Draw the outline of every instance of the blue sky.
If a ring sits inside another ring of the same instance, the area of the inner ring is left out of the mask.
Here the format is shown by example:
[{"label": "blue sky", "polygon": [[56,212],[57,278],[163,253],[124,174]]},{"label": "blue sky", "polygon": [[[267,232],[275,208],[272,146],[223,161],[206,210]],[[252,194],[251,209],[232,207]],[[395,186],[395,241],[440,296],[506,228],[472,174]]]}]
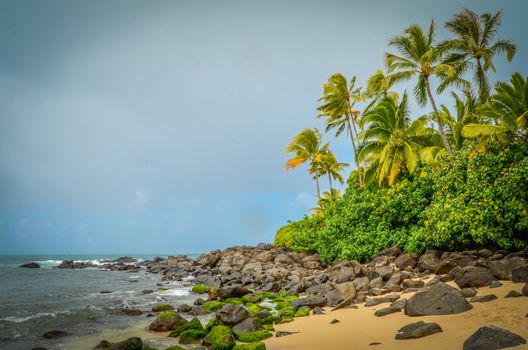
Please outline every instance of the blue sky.
[{"label": "blue sky", "polygon": [[[61,253],[197,253],[236,244],[271,242],[276,230],[289,219],[300,219],[315,202],[315,185],[303,169],[286,173],[282,167],[286,157],[282,151],[293,135],[306,127],[322,127],[315,115],[322,84],[334,71],[357,76],[360,85],[377,69],[382,67],[388,39],[412,23],[427,25],[432,18],[436,19],[439,39],[448,37],[442,23],[464,6],[480,12],[504,9],[503,25],[496,37],[514,40],[519,50],[512,64],[500,57],[496,60],[497,72],[491,80],[507,80],[514,70],[525,74],[528,51],[524,17],[528,9],[526,1],[259,1],[35,1],[0,0],[0,254]],[[351,162],[351,148],[348,141],[327,136],[340,161]]]}]

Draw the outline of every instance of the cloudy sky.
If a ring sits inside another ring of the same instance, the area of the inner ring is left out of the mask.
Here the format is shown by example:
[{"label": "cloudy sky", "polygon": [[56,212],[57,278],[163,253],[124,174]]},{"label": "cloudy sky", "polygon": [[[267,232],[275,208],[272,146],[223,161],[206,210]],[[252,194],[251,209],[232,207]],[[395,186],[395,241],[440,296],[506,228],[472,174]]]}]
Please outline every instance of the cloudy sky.
[{"label": "cloudy sky", "polygon": [[[231,245],[273,241],[274,231],[290,219],[300,219],[315,202],[315,186],[303,169],[286,173],[282,166],[286,158],[282,150],[294,134],[306,127],[322,126],[314,117],[323,82],[335,71],[357,76],[361,85],[372,72],[382,67],[388,39],[412,23],[427,25],[433,16],[438,23],[438,39],[447,38],[442,23],[465,5],[480,12],[504,9],[503,25],[497,37],[516,41],[519,51],[511,65],[501,56],[496,62],[499,72],[491,78],[507,80],[512,71],[526,72],[528,49],[524,17],[528,11],[525,1],[391,1],[154,1],[0,0],[0,254],[61,253],[196,253]],[[349,142],[325,135],[341,161],[352,162]]]}]

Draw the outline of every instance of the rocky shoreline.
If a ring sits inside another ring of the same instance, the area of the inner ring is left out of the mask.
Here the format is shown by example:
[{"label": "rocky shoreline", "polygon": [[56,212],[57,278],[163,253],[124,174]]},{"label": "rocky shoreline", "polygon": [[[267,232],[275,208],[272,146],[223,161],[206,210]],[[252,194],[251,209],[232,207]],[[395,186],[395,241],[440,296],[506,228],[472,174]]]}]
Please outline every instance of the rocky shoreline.
[{"label": "rocky shoreline", "polygon": [[[160,274],[165,282],[185,280],[192,276],[193,291],[197,297],[193,305],[157,305],[151,310],[123,309],[126,314],[137,316],[142,315],[155,317],[148,328],[153,332],[168,332],[167,336],[178,337],[182,347],[170,347],[170,349],[265,349],[264,339],[274,336],[283,337],[289,332],[274,332],[274,325],[290,322],[295,318],[347,308],[357,308],[358,304],[384,306],[375,311],[378,317],[400,312],[410,316],[445,315],[462,313],[472,309],[474,304],[493,300],[493,295],[476,297],[479,287],[500,287],[502,279],[524,284],[521,293],[512,291],[505,297],[528,297],[528,249],[516,252],[485,249],[456,252],[429,251],[420,256],[404,253],[397,248],[385,249],[363,264],[353,261],[336,261],[328,266],[322,266],[317,253],[295,252],[265,244],[254,247],[233,247],[204,254],[193,260],[185,256],[172,256],[167,259],[157,258],[152,261],[139,262],[132,258],[124,257],[98,267],[114,270],[136,271],[143,268],[150,273]],[[527,343],[524,338],[505,329],[484,325],[464,343],[464,349],[495,349]],[[435,323],[413,322],[409,323],[395,334],[395,339],[414,339],[441,332],[441,327]],[[132,338],[119,343],[100,342],[96,349],[153,349],[137,338]],[[57,268],[84,268],[89,267],[66,261]],[[195,317],[208,315],[212,318],[205,326]],[[402,297],[402,293],[414,293],[408,299]],[[483,338],[488,345],[482,347]]]}]

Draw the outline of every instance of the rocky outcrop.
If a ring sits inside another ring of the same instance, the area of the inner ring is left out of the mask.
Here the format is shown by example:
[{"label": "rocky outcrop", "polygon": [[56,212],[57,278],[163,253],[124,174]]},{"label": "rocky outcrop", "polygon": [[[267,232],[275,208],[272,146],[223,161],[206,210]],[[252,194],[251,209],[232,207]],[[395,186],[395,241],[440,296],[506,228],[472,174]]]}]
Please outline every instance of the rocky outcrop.
[{"label": "rocky outcrop", "polygon": [[220,310],[217,314],[218,321],[225,325],[229,326],[233,326],[247,319],[250,315],[248,311],[244,307],[240,305],[230,304],[225,304]]},{"label": "rocky outcrop", "polygon": [[410,298],[407,302],[405,309],[406,314],[410,316],[440,315],[455,314],[470,310],[473,307],[467,301],[460,291],[442,282],[438,282],[420,290]]},{"label": "rocky outcrop", "polygon": [[27,268],[36,269],[40,268],[40,265],[38,263],[34,262],[28,262],[30,263],[26,263],[19,266],[21,268]]},{"label": "rocky outcrop", "polygon": [[167,332],[172,331],[175,329],[188,322],[182,316],[175,312],[171,311],[167,311],[165,312],[161,312],[155,320],[148,326],[151,331],[162,332]]},{"label": "rocky outcrop", "polygon": [[494,350],[526,344],[526,340],[520,336],[507,330],[493,326],[487,326],[480,328],[464,342],[463,350]]}]

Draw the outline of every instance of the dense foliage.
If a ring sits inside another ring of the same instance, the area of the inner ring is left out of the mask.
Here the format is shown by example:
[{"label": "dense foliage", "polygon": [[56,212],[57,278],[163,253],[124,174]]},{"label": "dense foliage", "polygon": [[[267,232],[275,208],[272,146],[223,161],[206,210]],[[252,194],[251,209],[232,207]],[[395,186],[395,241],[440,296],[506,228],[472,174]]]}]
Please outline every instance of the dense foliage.
[{"label": "dense foliage", "polygon": [[[342,180],[340,173],[347,164],[338,162],[318,130],[304,130],[292,140],[285,151],[296,155],[286,163],[291,169],[309,161],[309,172],[317,182],[318,206],[312,209],[314,213],[297,222],[291,222],[278,230],[274,244],[301,251],[314,250],[320,253],[322,261],[327,263],[337,259],[352,259],[363,260],[388,247],[397,246],[407,251],[419,253],[427,249],[462,249],[488,246],[509,249],[519,249],[528,245],[528,78],[515,72],[509,82],[498,82],[492,92],[488,82],[487,71],[494,71],[493,57],[504,52],[510,62],[516,53],[516,45],[507,40],[494,40],[503,13],[486,13],[479,15],[467,8],[444,24],[454,37],[436,44],[434,21],[426,31],[416,25],[409,26],[403,33],[390,39],[389,46],[397,53],[385,53],[386,73],[379,69],[367,82],[366,91],[362,93],[354,76],[349,83],[341,73],[332,74],[324,85],[318,117],[324,117],[326,131],[337,130],[336,137],[345,131],[351,140],[356,169],[350,174],[345,194],[332,187],[332,179]],[[429,105],[433,111],[425,115],[412,115],[407,103],[407,92],[399,93],[391,90],[398,82],[415,78],[414,96],[421,106]],[[454,110],[443,104],[437,109],[433,92],[441,93],[452,87]],[[329,190],[321,194],[319,178],[328,174]],[[476,85],[465,79],[471,69]],[[367,103],[362,112],[354,106],[360,102]]]}]

